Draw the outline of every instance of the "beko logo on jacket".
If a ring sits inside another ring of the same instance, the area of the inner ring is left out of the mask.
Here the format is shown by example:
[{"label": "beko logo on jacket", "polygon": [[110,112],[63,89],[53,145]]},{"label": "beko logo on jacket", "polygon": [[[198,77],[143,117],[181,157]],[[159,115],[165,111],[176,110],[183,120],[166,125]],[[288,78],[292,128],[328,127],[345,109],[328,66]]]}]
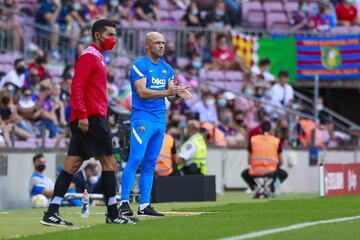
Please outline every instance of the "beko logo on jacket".
[{"label": "beko logo on jacket", "polygon": [[152,84],[161,85],[165,85],[166,81],[165,79],[156,78],[152,77]]},{"label": "beko logo on jacket", "polygon": [[152,77],[151,80],[151,84],[150,88],[158,89],[163,88],[166,86],[166,80],[164,79],[156,78]]}]

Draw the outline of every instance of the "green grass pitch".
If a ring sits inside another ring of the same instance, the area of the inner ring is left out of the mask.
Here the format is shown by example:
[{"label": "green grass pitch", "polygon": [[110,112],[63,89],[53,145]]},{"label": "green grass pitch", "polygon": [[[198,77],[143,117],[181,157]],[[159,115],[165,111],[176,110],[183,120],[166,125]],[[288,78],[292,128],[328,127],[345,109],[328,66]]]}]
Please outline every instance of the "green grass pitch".
[{"label": "green grass pitch", "polygon": [[[172,240],[181,239],[217,239],[287,226],[295,224],[322,220],[360,215],[360,196],[353,196],[320,198],[316,196],[292,195],[287,195],[271,200],[253,200],[250,195],[237,192],[229,192],[223,196],[219,196],[217,202],[205,203],[188,203],[154,204],[156,209],[165,212],[176,212],[167,214],[166,218],[141,218],[139,225],[105,225],[104,220],[104,207],[92,207],[90,218],[86,219],[81,218],[79,214],[80,208],[62,208],[61,213],[67,219],[74,222],[75,226],[71,228],[58,228],[41,226],[39,222],[42,215],[43,209],[32,209],[4,211],[0,212],[0,239],[16,238],[25,239],[71,240],[94,239],[100,240],[123,239],[133,240],[138,239],[168,239]],[[314,239],[335,240],[342,239],[351,240],[360,239],[360,219],[344,222],[318,225],[301,229],[267,235],[255,239],[289,239],[293,240]],[[134,204],[133,211],[138,208]]]}]

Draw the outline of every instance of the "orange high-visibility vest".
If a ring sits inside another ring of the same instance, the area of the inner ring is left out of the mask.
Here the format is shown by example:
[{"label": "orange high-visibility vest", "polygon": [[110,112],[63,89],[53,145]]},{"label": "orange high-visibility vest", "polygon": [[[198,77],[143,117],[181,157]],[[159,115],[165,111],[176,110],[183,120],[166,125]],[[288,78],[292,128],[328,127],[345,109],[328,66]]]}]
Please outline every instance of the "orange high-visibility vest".
[{"label": "orange high-visibility vest", "polygon": [[[225,147],[227,146],[227,141],[226,141],[224,133],[219,129],[212,124],[207,122],[205,122],[201,124],[201,127],[206,129],[208,132],[210,136],[210,143],[214,143],[216,146]],[[215,139],[214,137],[215,135]]]},{"label": "orange high-visibility vest", "polygon": [[315,146],[322,146],[321,133],[319,129],[317,127],[316,129],[316,125],[314,121],[310,119],[303,119],[301,120],[300,121],[300,126],[304,133],[304,135],[300,135],[299,138],[299,139],[301,143],[304,147],[309,147],[310,143],[311,145],[312,137],[312,132],[315,127],[315,134],[316,137],[315,142]]},{"label": "orange high-visibility vest", "polygon": [[156,166],[156,171],[159,177],[160,176],[168,176],[172,174],[173,170],[172,153],[172,148],[174,143],[174,139],[171,135],[165,134],[164,139],[162,147]]},{"label": "orange high-visibility vest", "polygon": [[267,135],[256,135],[251,138],[251,150],[250,155],[249,174],[252,176],[263,176],[270,173],[274,172],[278,168],[279,160],[279,156],[278,152],[280,141],[280,139],[276,137]]}]

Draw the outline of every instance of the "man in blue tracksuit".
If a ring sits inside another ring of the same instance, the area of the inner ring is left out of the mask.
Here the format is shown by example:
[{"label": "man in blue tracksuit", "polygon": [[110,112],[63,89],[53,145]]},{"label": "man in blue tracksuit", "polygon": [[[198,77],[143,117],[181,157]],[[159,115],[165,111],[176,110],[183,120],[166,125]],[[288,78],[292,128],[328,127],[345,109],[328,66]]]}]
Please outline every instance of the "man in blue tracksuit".
[{"label": "man in blue tracksuit", "polygon": [[164,135],[166,130],[166,114],[165,97],[172,102],[176,101],[181,98],[187,100],[191,98],[191,93],[184,87],[174,85],[174,70],[162,59],[165,47],[165,39],[163,35],[157,32],[151,32],[146,35],[145,41],[146,55],[137,59],[131,67],[130,74],[132,93],[132,99],[130,155],[122,176],[122,183],[121,204],[119,210],[119,214],[131,216],[134,212],[130,209],[129,202],[129,195],[134,183],[136,171],[141,163],[142,166],[140,176],[140,206],[138,210],[138,215],[164,216],[156,211],[150,206],[150,197],[152,186],[155,167],[163,142]]}]

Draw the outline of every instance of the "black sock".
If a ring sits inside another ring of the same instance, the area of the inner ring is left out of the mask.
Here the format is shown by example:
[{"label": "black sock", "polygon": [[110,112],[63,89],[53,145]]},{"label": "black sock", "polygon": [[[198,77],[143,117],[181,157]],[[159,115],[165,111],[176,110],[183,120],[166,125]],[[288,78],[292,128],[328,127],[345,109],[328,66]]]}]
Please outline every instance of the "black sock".
[{"label": "black sock", "polygon": [[[62,170],[57,179],[55,183],[54,192],[52,200],[56,197],[63,198],[68,189],[70,184],[72,180],[73,175],[70,174],[63,170]],[[61,203],[60,204],[56,203],[50,203],[48,210],[48,214],[52,214],[51,215],[59,211],[59,207]]]},{"label": "black sock", "polygon": [[108,215],[112,217],[116,217],[118,215],[118,211],[116,201],[113,204],[109,205],[109,199],[112,198],[116,197],[116,181],[115,172],[113,171],[102,171],[101,180],[104,196],[106,202]]}]

